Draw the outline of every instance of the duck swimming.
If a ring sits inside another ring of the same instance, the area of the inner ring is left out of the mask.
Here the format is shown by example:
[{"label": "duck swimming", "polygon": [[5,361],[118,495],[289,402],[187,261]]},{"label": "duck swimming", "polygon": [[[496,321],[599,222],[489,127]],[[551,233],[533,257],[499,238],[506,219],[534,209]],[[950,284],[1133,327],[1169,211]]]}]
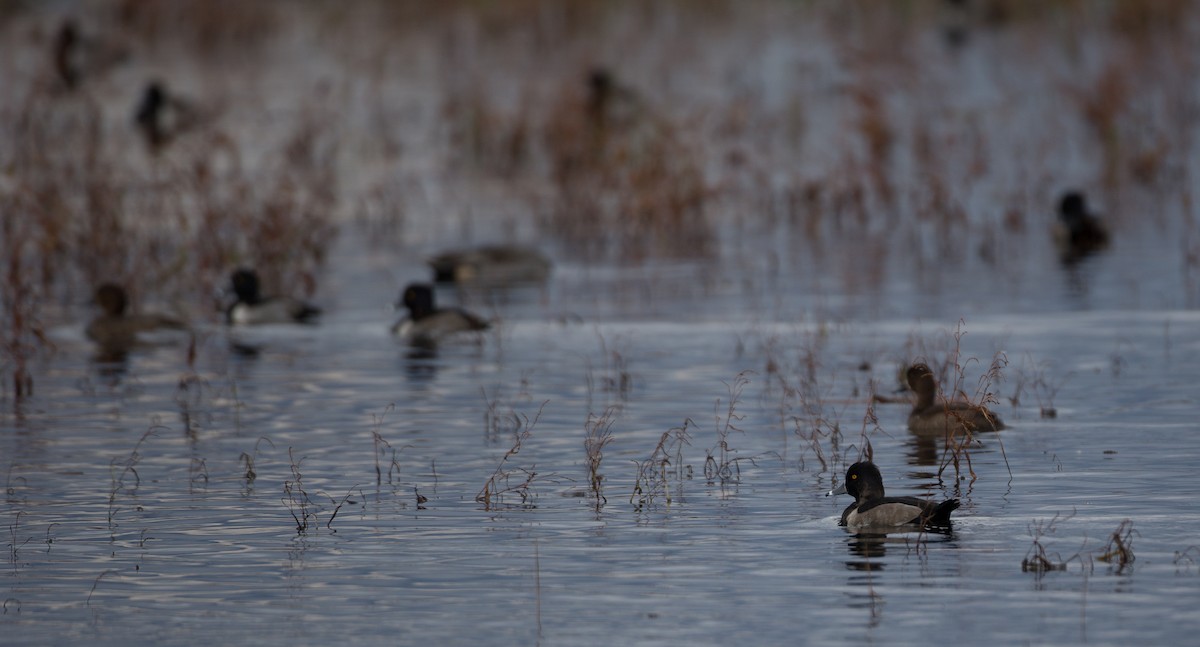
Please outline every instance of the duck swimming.
[{"label": "duck swimming", "polygon": [[226,311],[226,322],[231,325],[248,325],[290,323],[310,323],[321,313],[320,309],[302,301],[289,297],[263,297],[260,292],[260,285],[257,273],[249,269],[239,269],[231,276],[231,285],[237,299]]},{"label": "duck swimming", "polygon": [[909,367],[906,373],[907,383],[916,395],[916,402],[908,418],[908,427],[912,432],[939,433],[961,430],[972,431],[998,431],[1006,427],[998,416],[985,407],[960,401],[948,401],[938,402],[936,397],[937,385],[933,372],[922,362]]},{"label": "duck swimming", "polygon": [[404,306],[409,310],[409,316],[396,323],[392,328],[393,334],[416,346],[433,346],[446,337],[460,333],[487,330],[490,326],[489,322],[473,314],[459,308],[436,308],[434,304],[434,294],[432,286],[425,284],[410,284],[403,292],[397,307]]},{"label": "duck swimming", "polygon": [[467,249],[448,251],[431,258],[427,264],[433,269],[435,282],[478,283],[489,285],[501,285],[515,283],[532,283],[546,280],[552,268],[551,261],[535,249],[521,246],[491,245]]},{"label": "duck swimming", "polygon": [[927,527],[947,527],[951,525],[950,514],[960,506],[959,499],[951,499],[938,503],[915,497],[886,497],[881,474],[872,462],[858,462],[849,467],[842,485],[829,492],[826,496],[849,493],[856,500],[843,511],[839,524],[853,528],[892,528],[902,526]]},{"label": "duck swimming", "polygon": [[158,81],[151,81],[146,86],[134,113],[134,123],[141,133],[152,151],[157,151],[177,136],[194,128],[203,121],[200,111],[189,101],[169,92],[164,84]]},{"label": "duck swimming", "polygon": [[1107,228],[1097,216],[1089,211],[1084,195],[1076,190],[1065,194],[1060,201],[1058,214],[1059,220],[1054,229],[1054,235],[1062,262],[1069,265],[1077,262],[1108,247],[1109,241],[1109,233]]},{"label": "duck swimming", "polygon": [[96,288],[93,301],[101,308],[101,314],[90,321],[85,329],[85,334],[100,347],[104,354],[116,356],[125,354],[137,344],[139,333],[168,329],[181,330],[188,328],[185,323],[173,318],[156,314],[127,314],[128,300],[126,291],[120,286],[113,283],[104,283]]}]

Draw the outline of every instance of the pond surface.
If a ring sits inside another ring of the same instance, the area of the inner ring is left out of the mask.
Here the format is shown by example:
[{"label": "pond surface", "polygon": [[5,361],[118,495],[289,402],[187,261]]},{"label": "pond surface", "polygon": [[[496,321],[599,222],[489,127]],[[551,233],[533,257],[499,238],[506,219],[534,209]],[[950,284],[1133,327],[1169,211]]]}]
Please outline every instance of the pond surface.
[{"label": "pond surface", "polygon": [[[998,350],[1009,357],[995,408],[1011,427],[967,450],[975,480],[951,465],[937,478],[942,452],[905,431],[907,405],[876,403],[877,426],[863,421],[872,391],[892,396],[900,358],[910,352],[938,360],[951,350],[952,319],[926,316],[810,322],[803,314],[812,295],[785,293],[795,319],[752,316],[765,293],[748,279],[698,287],[688,267],[648,267],[644,293],[628,289],[624,270],[593,271],[563,263],[546,287],[518,289],[492,301],[497,327],[482,338],[421,355],[387,337],[389,284],[341,296],[319,326],[237,332],[260,346],[256,356],[231,353],[227,330],[204,330],[194,373],[181,369],[182,347],[166,345],[135,353],[124,367],[95,365],[78,329],[56,329],[61,348],[40,369],[36,395],[19,405],[0,436],[7,482],[4,643],[235,643],[252,634],[262,644],[467,642],[573,644],[654,643],[919,642],[932,632],[951,642],[986,635],[1000,642],[1127,643],[1149,635],[1183,640],[1200,627],[1194,608],[1200,586],[1197,546],[1195,392],[1200,353],[1199,314],[1189,311],[1076,310],[974,315],[963,325],[960,360],[973,380]],[[860,538],[836,525],[846,499],[823,496],[858,456],[865,432],[890,492],[962,498],[952,533]],[[661,488],[635,497],[639,461],[648,461],[663,433],[686,424],[688,437]],[[607,412],[612,436],[602,452],[600,506],[589,484],[584,425]],[[373,271],[352,236],[343,241],[331,284],[356,282]],[[1135,561],[1123,569],[1100,561],[1110,537],[1128,519]],[[705,477],[706,456],[721,460],[719,437],[736,394],[733,425],[726,439],[732,469]],[[1021,572],[1035,538],[1065,571]],[[497,469],[510,473],[505,491],[485,505],[476,498]],[[868,307],[873,295],[846,295],[846,312]],[[826,424],[813,447],[811,420]],[[1058,417],[1042,419],[1039,407],[1053,405]],[[504,458],[523,429],[519,452]]]},{"label": "pond surface", "polygon": [[[262,50],[222,29],[175,46],[164,22],[231,18],[184,1],[140,24],[149,50],[96,83],[87,129],[47,108],[46,132],[106,130],[96,154],[112,166],[110,199],[152,261],[111,262],[125,277],[165,276],[163,284],[139,286],[145,305],[185,302],[196,323],[194,360],[184,338],[155,339],[118,364],[101,362],[82,329],[94,312],[82,303],[106,258],[84,256],[42,303],[47,343],[32,361],[33,395],[0,400],[0,467],[4,481],[0,644],[536,644],[559,645],[1032,643],[1037,644],[1189,644],[1200,631],[1200,525],[1196,383],[1200,383],[1200,313],[1197,302],[1195,87],[1197,12],[1161,40],[1114,36],[1098,3],[1058,7],[1006,27],[979,27],[959,50],[943,46],[941,11],[974,3],[899,3],[875,14],[851,3],[627,4],[527,5],[489,15],[486,3],[424,15],[406,3],[363,4],[345,15],[318,4],[280,18]],[[689,150],[708,183],[701,254],[674,240],[690,230],[618,231],[620,219],[583,232],[635,244],[642,233],[665,253],[594,253],[545,213],[556,189],[607,204],[618,170],[594,185],[550,186],[552,149],[515,170],[494,168],[498,145],[482,133],[476,160],[462,150],[462,102],[478,101],[478,121],[503,133],[554,133],[543,108],[596,61],[609,61],[661,111],[669,160]],[[296,170],[275,160],[294,135],[318,161],[299,180],[337,176],[326,202],[288,194],[299,212],[314,205],[338,237],[310,268],[283,232],[285,276],[313,268],[319,324],[228,330],[202,301],[222,286],[238,245],[195,261],[270,202],[255,190]],[[500,240],[534,243],[556,261],[548,282],[493,291],[439,286],[437,298],[491,318],[492,330],[429,350],[409,349],[389,336],[400,286],[429,276],[421,260],[439,249]],[[858,535],[837,525],[848,498],[824,496],[866,454],[880,466],[889,494],[961,499],[950,533]],[[954,452],[909,431],[899,372],[916,359],[938,368],[944,391],[986,400],[1009,427]],[[153,156],[134,153],[128,106],[150,73],[161,73],[222,105],[219,130]],[[1060,264],[1049,234],[1059,191],[1085,187],[1113,228],[1112,247],[1073,266]],[[0,66],[3,86],[35,85],[58,14],[83,8],[54,2],[0,25],[29,47]],[[43,167],[4,162],[0,205],[33,194]],[[1130,92],[1107,139],[1095,135],[1104,89]],[[1136,158],[1144,178],[1107,166],[1118,153]],[[872,115],[892,153],[871,153]],[[156,224],[186,240],[177,259]],[[0,94],[6,124],[22,101]],[[220,184],[228,145],[236,183]]]}]

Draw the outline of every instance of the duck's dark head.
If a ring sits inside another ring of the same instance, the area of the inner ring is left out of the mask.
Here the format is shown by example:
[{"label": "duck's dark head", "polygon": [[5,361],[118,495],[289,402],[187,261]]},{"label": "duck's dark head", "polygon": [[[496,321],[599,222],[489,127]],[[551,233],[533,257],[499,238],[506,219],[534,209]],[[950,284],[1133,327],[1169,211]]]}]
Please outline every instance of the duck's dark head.
[{"label": "duck's dark head", "polygon": [[415,320],[430,315],[434,310],[434,301],[433,290],[431,286],[426,284],[411,284],[405,290],[402,295],[401,302],[410,312],[410,316]]},{"label": "duck's dark head", "polygon": [[239,301],[250,304],[258,303],[261,300],[259,279],[256,273],[252,270],[243,268],[237,270],[232,274],[231,281],[231,285],[232,289]]},{"label": "duck's dark head", "polygon": [[112,316],[122,316],[125,312],[128,304],[126,292],[123,288],[115,284],[110,283],[106,283],[97,287],[94,294],[94,301],[101,309],[106,314]]},{"label": "duck's dark head", "polygon": [[856,463],[850,466],[847,471],[844,485],[847,493],[854,497],[856,501],[866,499],[881,497],[885,496],[885,491],[881,474],[878,469],[873,463],[865,461]]},{"label": "duck's dark head", "polygon": [[936,391],[936,381],[932,371],[925,363],[918,363],[910,366],[906,372],[906,381],[910,389],[919,395],[927,393],[932,393]]},{"label": "duck's dark head", "polygon": [[1059,217],[1061,221],[1068,225],[1076,223],[1085,219],[1087,215],[1087,209],[1086,200],[1082,193],[1075,191],[1070,191],[1061,198],[1059,206]]}]

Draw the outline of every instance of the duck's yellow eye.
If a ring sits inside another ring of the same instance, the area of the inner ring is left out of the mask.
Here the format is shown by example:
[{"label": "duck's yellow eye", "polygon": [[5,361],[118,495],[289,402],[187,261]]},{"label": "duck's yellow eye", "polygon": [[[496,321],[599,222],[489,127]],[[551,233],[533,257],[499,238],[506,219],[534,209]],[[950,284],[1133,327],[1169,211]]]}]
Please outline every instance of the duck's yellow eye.
[{"label": "duck's yellow eye", "polygon": [[857,474],[854,474],[850,476],[851,480],[857,480],[858,476]]}]

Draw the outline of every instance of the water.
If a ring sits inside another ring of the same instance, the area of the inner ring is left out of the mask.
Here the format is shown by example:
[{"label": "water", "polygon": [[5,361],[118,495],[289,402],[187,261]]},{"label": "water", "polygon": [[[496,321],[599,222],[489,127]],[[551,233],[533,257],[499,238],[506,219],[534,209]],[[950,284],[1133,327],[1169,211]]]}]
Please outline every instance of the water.
[{"label": "water", "polygon": [[[1012,427],[969,452],[977,479],[937,483],[935,465],[918,465],[904,405],[876,404],[880,428],[867,434],[890,491],[963,498],[951,536],[894,535],[881,543],[864,542],[835,524],[845,500],[825,498],[832,477],[796,431],[797,402],[764,367],[770,352],[787,380],[799,378],[803,348],[814,354],[822,414],[840,423],[844,444],[858,443],[870,382],[884,393],[895,383],[894,357],[913,333],[943,340],[936,324],[857,321],[827,326],[747,319],[744,294],[680,296],[671,308],[694,317],[636,317],[597,298],[621,279],[591,279],[567,265],[546,289],[509,295],[494,335],[419,358],[389,340],[378,307],[335,311],[318,327],[254,331],[267,342],[257,358],[231,355],[222,329],[209,329],[192,382],[181,391],[180,348],[167,346],[135,354],[119,378],[99,374],[82,340],[59,351],[39,372],[38,390],[5,432],[7,526],[17,549],[6,563],[7,634],[22,644],[238,641],[269,620],[263,643],[483,641],[557,644],[880,641],[918,642],[932,632],[947,640],[1119,643],[1200,629],[1192,611],[1200,583],[1194,545],[1200,514],[1192,507],[1196,354],[1200,348],[1195,312],[1084,311],[981,316],[966,323],[963,355],[989,359],[995,347],[1011,356],[999,396],[1010,395],[1027,356],[1044,363],[1058,417],[1042,420],[1028,384],[1018,404],[996,406]],[[638,511],[630,502],[638,462],[648,458],[661,434],[691,419],[683,478],[669,483],[674,496]],[[736,480],[705,482],[704,464],[741,371],[750,371],[727,443],[739,460]],[[611,406],[613,439],[602,458],[604,504],[598,510],[588,488],[583,423]],[[511,492],[490,509],[474,500],[513,443],[513,412],[533,428],[506,466],[514,486],[536,472],[526,500]],[[1136,561],[1121,573],[1097,560],[1109,536],[1129,518]],[[1037,539],[1068,570],[1040,575],[1021,572],[1036,523],[1051,524]],[[284,483],[296,480],[294,460],[313,515],[299,534]],[[558,323],[544,313],[589,308],[588,322]],[[699,302],[715,298],[725,303],[726,318]],[[377,455],[373,431],[388,443]]]},{"label": "water", "polygon": [[[1018,76],[997,64],[1030,46],[1019,31],[980,35],[959,59],[926,59],[921,83],[964,88],[946,98],[950,134],[976,110],[995,120],[989,172],[946,189],[971,210],[965,224],[926,220],[914,198],[862,225],[825,223],[817,240],[795,219],[747,216],[745,203],[718,205],[718,249],[707,257],[585,260],[530,216],[446,215],[459,196],[437,182],[489,183],[468,173],[420,178],[426,209],[411,200],[399,235],[380,235],[374,223],[344,217],[314,297],[328,312],[317,326],[226,331],[209,312],[198,318],[195,364],[178,338],[137,350],[121,365],[97,363],[82,330],[91,311],[76,301],[49,305],[44,317],[55,349],[36,358],[33,396],[17,402],[6,390],[0,422],[0,464],[6,484],[0,644],[280,644],[711,644],[996,642],[1049,644],[1186,642],[1200,630],[1200,512],[1194,504],[1200,317],[1194,307],[1188,151],[1178,184],[1109,194],[1114,247],[1074,268],[1062,268],[1046,235],[1052,209],[1034,205],[1060,184],[1100,173],[1078,134],[1087,128],[1041,100],[1005,103],[1021,87],[1034,96],[1057,87],[1063,68],[1097,67],[1097,37],[1090,32],[1064,53],[1034,37],[1035,52],[1057,52],[1040,75]],[[425,354],[391,340],[392,304],[403,282],[427,275],[420,259],[432,249],[511,227],[553,252],[557,267],[547,284],[491,293],[440,288],[438,297],[492,317],[493,331]],[[809,161],[839,141],[835,121],[852,66],[830,54],[837,29],[800,21],[817,45],[797,44],[786,20],[773,31],[754,13],[724,33],[682,78],[737,77],[734,88],[775,107],[802,88],[809,133],[797,157]],[[896,396],[898,369],[915,358],[938,364],[957,357],[966,394],[997,357],[1002,380],[985,384],[1009,430],[981,437],[956,469],[938,446],[907,432],[905,403],[871,403],[871,395]],[[868,443],[890,493],[962,499],[951,534],[859,536],[836,525],[847,497],[824,497]],[[600,462],[599,497],[591,485],[585,439],[589,425],[612,430]],[[1067,133],[1065,161],[1022,164],[1061,128]],[[894,122],[905,123],[937,100],[918,93],[896,99]],[[1114,532],[1131,542],[1134,561],[1124,567],[1100,561]],[[994,220],[1016,197],[1026,224],[1005,234]],[[1062,571],[1022,572],[1039,545]],[[357,151],[358,122],[374,116],[344,115],[345,148]],[[701,83],[689,96],[703,107],[729,97]],[[647,483],[641,471],[665,456],[665,482]],[[914,182],[928,169],[898,161],[896,177]],[[748,142],[786,127],[774,122],[743,134]],[[320,69],[344,64],[337,49],[317,56]],[[350,173],[341,189],[350,194],[369,181]],[[438,164],[414,154],[404,172]],[[378,160],[349,157],[367,177]],[[763,15],[793,17],[789,10],[766,4]],[[951,146],[946,177],[962,170]],[[674,34],[666,9],[655,29]]]}]

